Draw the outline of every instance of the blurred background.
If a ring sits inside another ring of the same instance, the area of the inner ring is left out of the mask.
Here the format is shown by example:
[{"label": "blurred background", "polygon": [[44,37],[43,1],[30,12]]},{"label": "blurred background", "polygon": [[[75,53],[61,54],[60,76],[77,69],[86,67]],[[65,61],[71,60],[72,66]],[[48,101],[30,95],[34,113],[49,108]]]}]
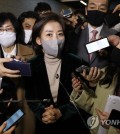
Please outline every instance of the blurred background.
[{"label": "blurred background", "polygon": [[[7,12],[11,12],[15,14],[17,16],[23,12],[24,11],[33,10],[37,3],[40,2],[46,2],[50,4],[54,12],[55,11],[56,13],[60,13],[61,10],[64,9],[71,7],[73,10],[78,9],[79,9],[83,10],[85,6],[85,5],[80,2],[80,0],[0,0],[0,12],[7,11]],[[116,4],[120,3],[120,0],[111,0],[112,4],[110,8],[110,10],[112,10]],[[86,0],[82,0],[85,2],[86,2]]]}]

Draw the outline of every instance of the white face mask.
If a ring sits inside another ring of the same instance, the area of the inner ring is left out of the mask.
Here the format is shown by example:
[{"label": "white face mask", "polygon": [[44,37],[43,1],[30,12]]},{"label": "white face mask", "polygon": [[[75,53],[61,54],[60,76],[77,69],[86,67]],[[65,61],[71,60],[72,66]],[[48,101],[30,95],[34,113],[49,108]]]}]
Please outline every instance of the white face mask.
[{"label": "white face mask", "polygon": [[24,30],[25,34],[25,43],[27,44],[30,40],[32,34],[32,30]]},{"label": "white face mask", "polygon": [[0,45],[4,47],[9,47],[13,45],[14,45],[14,43],[16,40],[16,33],[14,32],[9,32],[3,31],[5,32],[1,35],[0,36]]},{"label": "white face mask", "polygon": [[43,50],[46,54],[56,57],[59,57],[61,55],[61,51],[64,45],[64,40],[61,40],[58,39],[54,40],[50,40],[46,41],[42,40],[42,44]]}]

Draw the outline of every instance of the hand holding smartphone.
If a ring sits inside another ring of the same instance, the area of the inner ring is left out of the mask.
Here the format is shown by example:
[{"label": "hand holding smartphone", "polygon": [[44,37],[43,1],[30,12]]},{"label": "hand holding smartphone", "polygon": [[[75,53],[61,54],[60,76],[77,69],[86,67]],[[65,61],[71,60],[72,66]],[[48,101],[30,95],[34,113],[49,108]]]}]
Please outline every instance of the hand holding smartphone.
[{"label": "hand holding smartphone", "polygon": [[107,38],[103,38],[89,43],[87,44],[86,45],[86,46],[88,53],[91,53],[102,49],[110,46]]},{"label": "hand holding smartphone", "polygon": [[6,120],[7,125],[6,126],[3,131],[4,132],[8,130],[10,128],[16,124],[22,119],[25,114],[21,109],[18,109],[10,118]]},{"label": "hand holding smartphone", "polygon": [[4,63],[4,66],[9,69],[14,70],[19,70],[20,71],[20,75],[23,76],[31,76],[31,70],[30,63],[25,62],[14,59],[13,61],[7,62]]}]

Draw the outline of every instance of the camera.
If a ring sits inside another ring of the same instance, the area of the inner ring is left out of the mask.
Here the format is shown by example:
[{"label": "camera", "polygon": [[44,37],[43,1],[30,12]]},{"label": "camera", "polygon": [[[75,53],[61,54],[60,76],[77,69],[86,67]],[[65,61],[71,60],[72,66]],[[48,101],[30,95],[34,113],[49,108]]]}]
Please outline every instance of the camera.
[{"label": "camera", "polygon": [[73,14],[73,12],[71,8],[67,9],[63,9],[61,13],[62,13],[63,16],[67,18],[71,18],[71,17]]},{"label": "camera", "polygon": [[90,70],[90,67],[83,65],[82,65],[74,70],[78,73],[83,73],[84,68],[86,71],[87,76],[88,75]]}]

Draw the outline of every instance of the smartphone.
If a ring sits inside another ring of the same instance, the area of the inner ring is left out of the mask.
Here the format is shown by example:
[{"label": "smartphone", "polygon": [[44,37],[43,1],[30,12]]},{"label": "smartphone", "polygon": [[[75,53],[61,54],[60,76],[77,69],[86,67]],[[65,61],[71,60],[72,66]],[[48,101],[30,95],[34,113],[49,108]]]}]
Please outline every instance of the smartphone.
[{"label": "smartphone", "polygon": [[88,53],[91,53],[102,49],[110,46],[110,45],[107,38],[103,38],[89,43],[87,44],[86,45],[86,46]]},{"label": "smartphone", "polygon": [[94,91],[88,87],[89,86],[85,83],[86,82],[79,77],[81,76],[78,76],[74,71],[71,75],[72,78],[76,77],[76,78],[80,80],[81,83],[84,87],[83,91],[84,90],[90,94],[90,96],[97,98],[95,97],[97,97]]},{"label": "smartphone", "polygon": [[4,128],[3,132],[5,132],[6,131],[14,125],[18,123],[23,117],[25,114],[25,113],[20,109],[16,111],[10,118],[6,120],[7,124],[8,125]]},{"label": "smartphone", "polygon": [[14,70],[20,70],[20,74],[23,76],[31,76],[31,70],[30,63],[20,61],[16,60],[12,60],[14,61],[6,62],[5,61],[4,66],[9,69]]},{"label": "smartphone", "polygon": [[86,71],[87,76],[88,75],[90,70],[90,67],[83,65],[81,65],[81,66],[75,69],[75,71],[79,73],[83,73],[84,68]]}]

